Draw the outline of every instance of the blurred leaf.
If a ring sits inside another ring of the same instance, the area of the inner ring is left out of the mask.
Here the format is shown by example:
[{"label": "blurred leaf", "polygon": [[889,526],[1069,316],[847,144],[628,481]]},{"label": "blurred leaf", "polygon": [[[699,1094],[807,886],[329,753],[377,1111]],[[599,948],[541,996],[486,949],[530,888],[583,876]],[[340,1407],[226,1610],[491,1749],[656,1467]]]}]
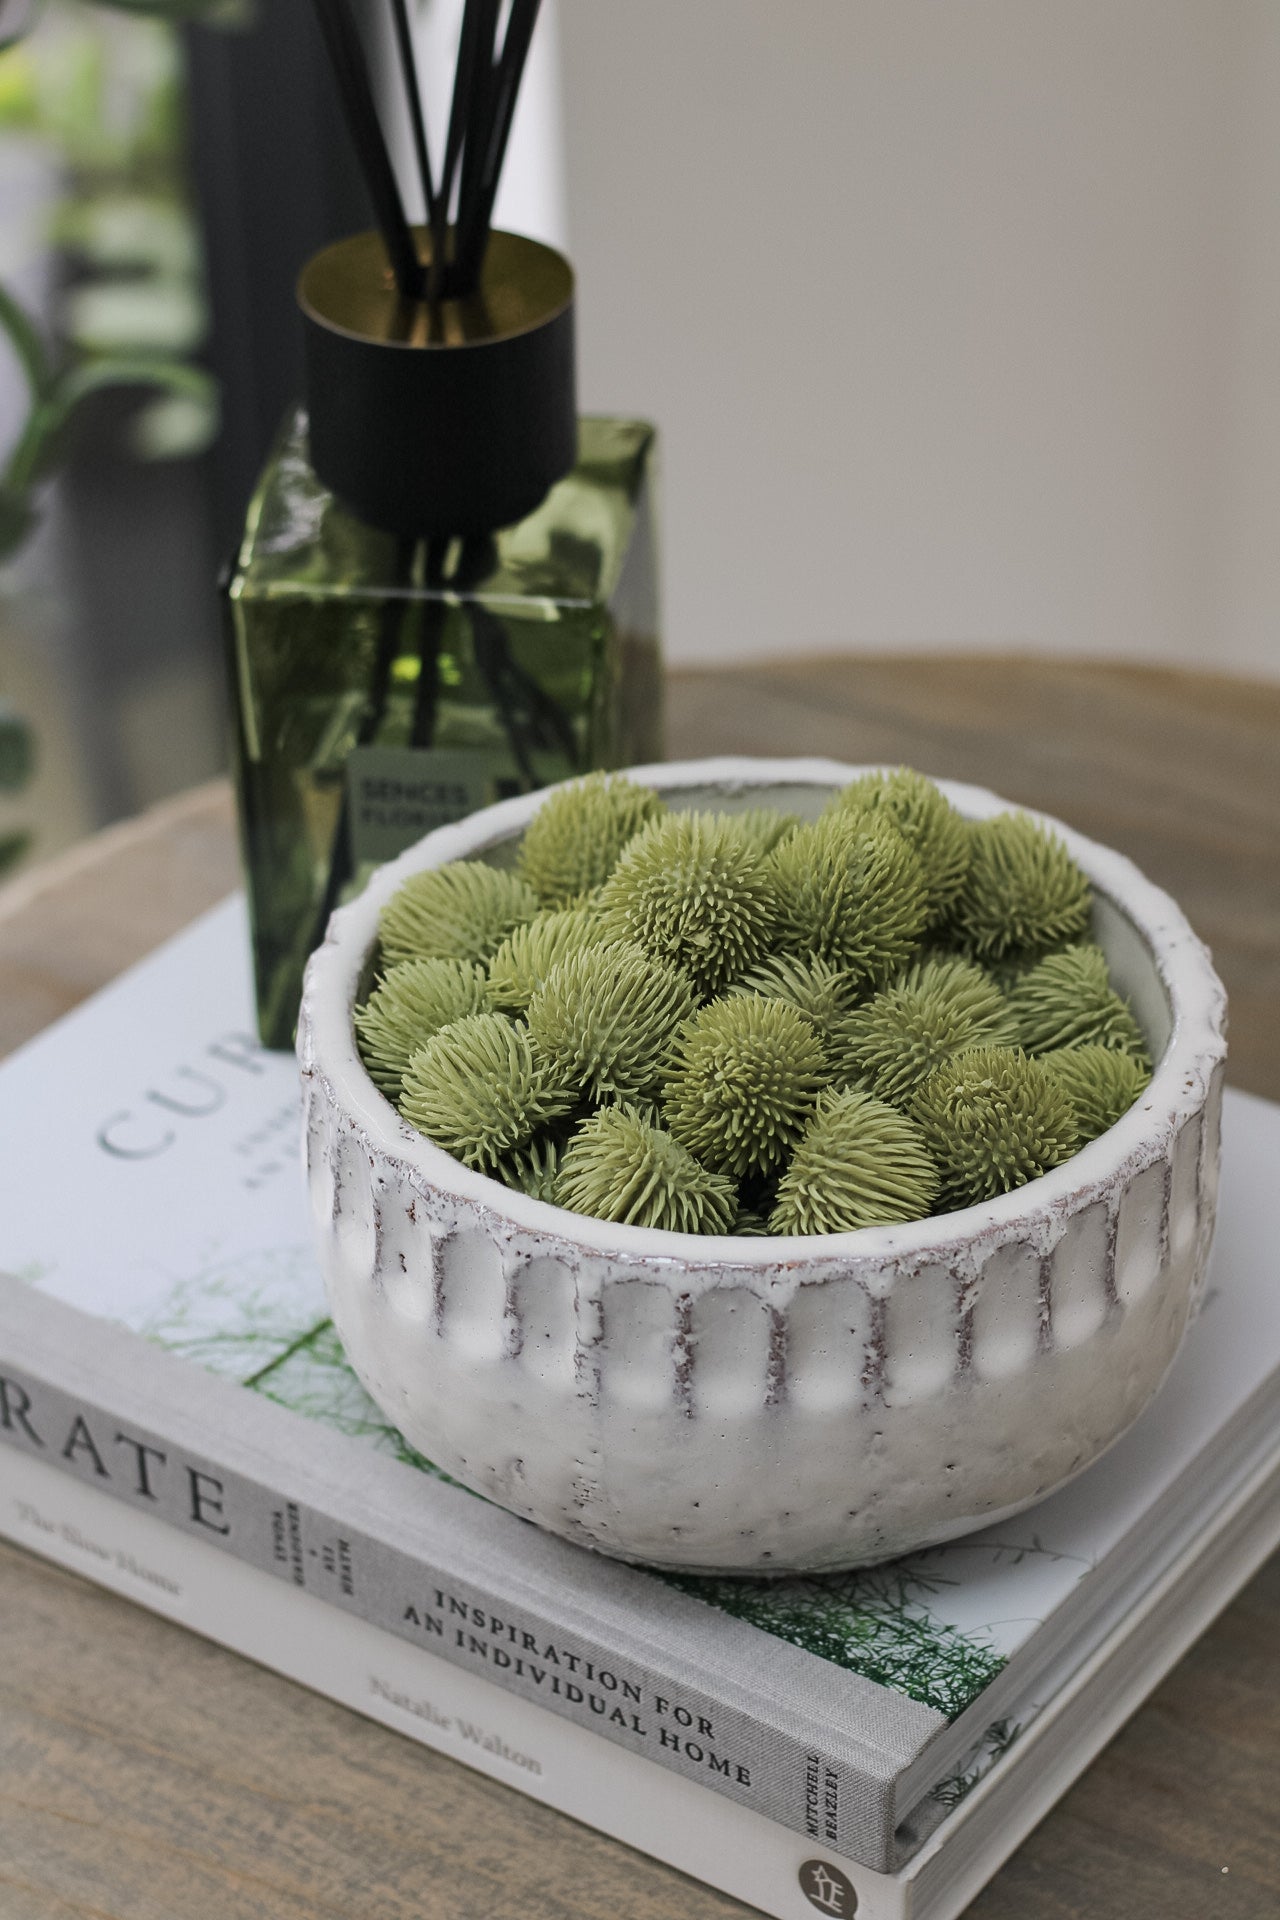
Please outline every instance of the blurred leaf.
[{"label": "blurred leaf", "polygon": [[39,0],[0,0],[0,53],[29,32],[39,11]]},{"label": "blurred leaf", "polygon": [[54,238],[79,252],[90,266],[102,269],[147,268],[174,278],[195,278],[201,264],[195,225],[189,211],[169,196],[118,193],[97,195],[61,208],[54,225]]},{"label": "blurred leaf", "polygon": [[21,124],[54,142],[72,174],[72,192],[84,188],[74,175],[122,174],[139,165],[171,174],[177,182],[183,130],[183,74],[181,48],[173,27],[160,18],[105,16],[96,7],[80,5],[50,9],[48,30],[36,33],[9,59],[21,61],[27,70],[15,104]]},{"label": "blurred leaf", "polygon": [[79,364],[59,373],[49,398],[64,422],[80,403],[93,392],[128,387],[147,388],[205,403],[216,400],[216,384],[205,370],[187,364],[145,354],[109,356]]},{"label": "blurred leaf", "polygon": [[[25,131],[36,129],[39,123],[39,102],[35,65],[28,50],[0,40],[0,121],[0,127]],[[0,26],[4,16],[0,11]]]},{"label": "blurred leaf", "polygon": [[168,355],[184,354],[199,348],[208,327],[204,303],[195,287],[188,282],[151,277],[86,284],[67,293],[63,322],[68,336],[83,352],[101,354],[149,352]]},{"label": "blurred leaf", "polygon": [[[112,10],[138,15],[147,15],[177,23],[207,20],[215,22],[229,11],[225,0],[97,0],[97,3]],[[240,12],[238,7],[230,11]]]},{"label": "blurred leaf", "polygon": [[9,340],[17,356],[33,399],[37,399],[47,391],[52,377],[45,345],[34,320],[0,283],[0,329]]},{"label": "blurred leaf", "polygon": [[203,369],[158,357],[121,355],[88,361],[71,367],[58,374],[42,399],[34,406],[10,457],[8,470],[0,484],[0,552],[6,531],[15,546],[25,530],[20,517],[25,512],[29,526],[32,512],[31,495],[37,483],[49,473],[56,461],[64,429],[81,403],[95,392],[126,388],[147,388],[172,396],[185,398],[211,411],[217,408],[217,385]]},{"label": "blurred leaf", "polygon": [[141,459],[156,460],[193,457],[205,451],[212,443],[218,431],[219,415],[215,383],[210,379],[207,393],[200,395],[185,391],[164,396],[148,404],[139,413],[130,429],[130,443]]},{"label": "blurred leaf", "polygon": [[56,141],[73,165],[86,156],[97,160],[100,150],[119,145],[118,136],[103,137],[106,72],[105,51],[98,38],[89,31],[41,36],[35,73],[39,130]]},{"label": "blurred leaf", "polygon": [[[53,143],[70,191],[55,223],[55,240],[75,251],[77,275],[65,294],[59,331],[78,351],[71,365],[59,369],[35,323],[0,285],[0,348],[7,338],[31,392],[31,408],[0,472],[0,559],[20,546],[36,517],[40,487],[62,458],[67,426],[95,392],[132,388],[139,403],[126,411],[133,451],[148,459],[188,457],[206,448],[217,429],[217,387],[207,372],[184,361],[204,340],[208,327],[198,233],[185,197],[183,51],[174,27],[186,23],[247,24],[253,0],[98,0],[105,14],[92,5],[49,8],[37,33],[0,60],[0,127],[20,128]],[[44,0],[0,0],[0,51],[34,23]]]},{"label": "blurred leaf", "polygon": [[27,833],[18,833],[0,837],[0,875],[14,867],[27,851],[31,843],[31,835]]},{"label": "blurred leaf", "polygon": [[31,776],[35,761],[34,740],[29,724],[7,703],[0,700],[0,790],[15,791],[24,785]]}]

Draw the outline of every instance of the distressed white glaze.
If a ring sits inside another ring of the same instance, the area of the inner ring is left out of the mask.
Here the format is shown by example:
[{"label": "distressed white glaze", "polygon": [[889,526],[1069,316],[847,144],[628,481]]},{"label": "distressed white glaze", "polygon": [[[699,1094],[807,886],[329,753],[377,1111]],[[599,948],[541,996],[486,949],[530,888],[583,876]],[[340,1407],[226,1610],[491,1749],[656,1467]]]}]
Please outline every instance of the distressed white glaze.
[{"label": "distressed white glaze", "polygon": [[[506,858],[545,795],[510,800],[433,834],[376,875],[360,898],[335,914],[308,971],[298,1040],[306,1093],[306,1152],[316,1232],[335,1322],[363,1383],[412,1444],[469,1487],[560,1534],[598,1550],[671,1568],[748,1571],[852,1567],[955,1536],[1027,1506],[1093,1461],[1137,1417],[1171,1365],[1204,1273],[1216,1195],[1226,1000],[1207,953],[1175,904],[1123,858],[1052,822],[1096,888],[1095,928],[1150,1040],[1158,1065],[1143,1101],[1063,1167],[996,1201],[906,1226],[798,1239],[700,1238],[595,1222],[515,1193],[462,1166],[404,1123],[367,1077],[355,1049],[351,1013],[383,904],[412,872],[463,857]],[[723,760],[636,770],[675,806],[775,805],[814,817],[833,790],[865,770],[822,761]],[[939,782],[963,814],[983,818],[1008,806],[986,791]]]}]

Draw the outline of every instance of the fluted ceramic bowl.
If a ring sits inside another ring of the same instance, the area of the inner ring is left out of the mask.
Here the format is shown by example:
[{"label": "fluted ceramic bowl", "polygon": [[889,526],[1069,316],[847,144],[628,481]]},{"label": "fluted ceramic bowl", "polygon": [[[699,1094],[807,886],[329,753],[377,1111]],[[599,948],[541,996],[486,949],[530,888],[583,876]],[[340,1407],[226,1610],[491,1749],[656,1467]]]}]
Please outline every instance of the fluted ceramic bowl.
[{"label": "fluted ceramic bowl", "polygon": [[[507,801],[434,833],[376,874],[361,897],[337,912],[308,970],[299,1034],[311,1206],[334,1319],[363,1385],[412,1444],[467,1487],[565,1537],[606,1553],[669,1568],[750,1572],[853,1567],[949,1538],[1023,1509],[1086,1467],[1134,1421],[1167,1373],[1197,1296],[1212,1235],[1217,1180],[1226,1001],[1207,954],[1176,904],[1122,857],[1051,821],[1095,887],[1094,929],[1158,1063],[1142,1101],[1065,1165],[994,1201],[908,1225],[795,1238],[698,1237],[597,1222],[514,1192],[463,1166],[409,1126],[372,1084],[357,1055],[351,1010],[370,973],[380,908],[415,871],[465,857],[507,864],[544,794]],[[866,770],[822,761],[720,760],[637,769],[676,809],[770,806],[814,818],[832,793]],[[962,814],[984,818],[1008,805],[981,789],[939,782]]]}]

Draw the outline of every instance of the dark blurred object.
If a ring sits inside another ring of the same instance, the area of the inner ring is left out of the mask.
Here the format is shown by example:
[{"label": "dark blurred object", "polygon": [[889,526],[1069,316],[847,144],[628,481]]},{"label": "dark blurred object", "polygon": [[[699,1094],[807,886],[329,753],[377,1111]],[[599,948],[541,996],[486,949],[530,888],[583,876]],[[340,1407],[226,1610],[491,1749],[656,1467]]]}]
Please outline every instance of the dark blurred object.
[{"label": "dark blurred object", "polygon": [[308,0],[261,0],[247,29],[223,32],[201,25],[186,29],[191,166],[204,235],[213,328],[208,360],[222,388],[222,432],[211,458],[213,535],[218,553],[229,556],[241,529],[244,511],[286,410],[302,393],[302,334],[293,291],[301,265],[326,242],[368,225],[367,205],[341,128],[340,109]]}]

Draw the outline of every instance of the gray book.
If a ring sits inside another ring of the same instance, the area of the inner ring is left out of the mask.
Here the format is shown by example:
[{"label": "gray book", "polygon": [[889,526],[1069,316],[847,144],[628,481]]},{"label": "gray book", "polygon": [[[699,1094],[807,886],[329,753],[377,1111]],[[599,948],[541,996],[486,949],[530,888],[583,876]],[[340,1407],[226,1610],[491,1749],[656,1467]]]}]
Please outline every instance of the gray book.
[{"label": "gray book", "polygon": [[[555,1539],[450,1483],[404,1442],[360,1388],[327,1319],[297,1161],[298,1093],[295,1063],[252,1042],[242,905],[233,899],[0,1068],[0,1157],[8,1182],[0,1231],[0,1405],[0,1481],[18,1454],[328,1604],[879,1874],[911,1861],[1181,1556],[1206,1515],[1275,1464],[1280,1348],[1268,1261],[1280,1214],[1268,1191],[1280,1141],[1280,1113],[1264,1102],[1228,1097],[1222,1232],[1206,1306],[1165,1389],[1134,1429],[1079,1481],[1015,1521],[886,1566],[845,1575],[767,1580],[651,1576]],[[40,1547],[29,1478],[0,1514],[0,1530]]]}]

